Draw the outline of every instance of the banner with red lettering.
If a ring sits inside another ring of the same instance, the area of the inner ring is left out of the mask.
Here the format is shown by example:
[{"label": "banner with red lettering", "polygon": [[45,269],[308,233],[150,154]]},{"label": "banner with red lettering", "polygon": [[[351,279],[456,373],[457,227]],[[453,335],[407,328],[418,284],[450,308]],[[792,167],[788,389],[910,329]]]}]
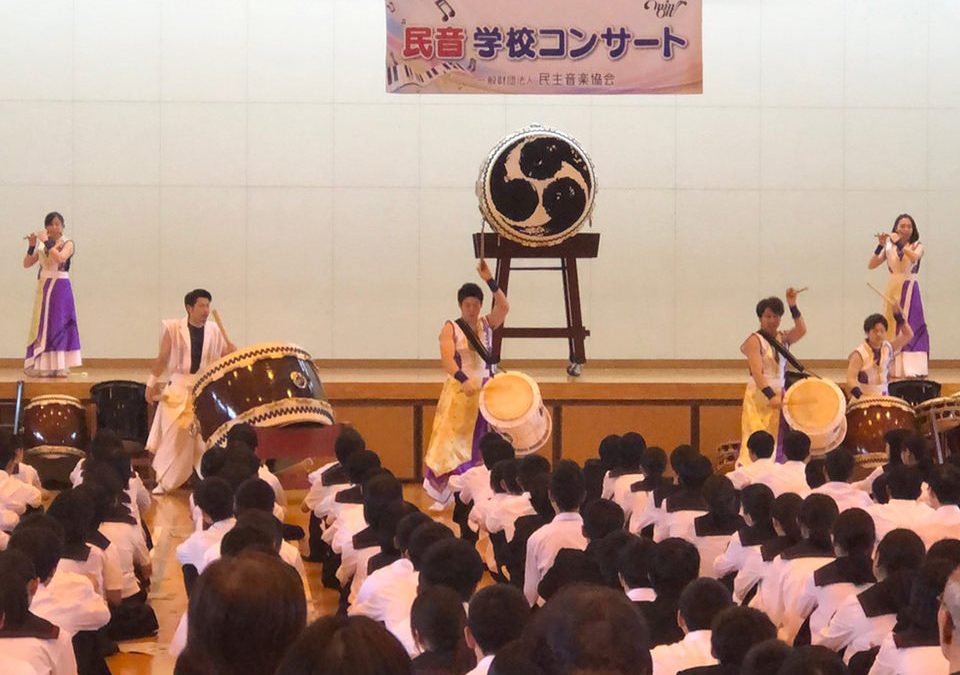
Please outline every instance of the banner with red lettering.
[{"label": "banner with red lettering", "polygon": [[390,93],[599,94],[702,94],[702,47],[701,32],[702,0],[472,0],[386,0],[387,45],[386,88]]}]

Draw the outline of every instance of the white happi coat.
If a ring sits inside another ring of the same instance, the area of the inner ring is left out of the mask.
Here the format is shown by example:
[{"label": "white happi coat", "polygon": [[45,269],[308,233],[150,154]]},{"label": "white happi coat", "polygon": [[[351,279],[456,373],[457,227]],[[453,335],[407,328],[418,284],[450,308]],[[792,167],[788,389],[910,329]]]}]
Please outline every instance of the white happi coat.
[{"label": "white happi coat", "polygon": [[[153,466],[159,483],[165,491],[175,489],[188,480],[194,467],[198,465],[204,450],[204,443],[194,424],[191,391],[196,375],[190,374],[191,358],[191,345],[187,317],[179,319],[163,320],[162,325],[161,343],[164,336],[169,336],[171,344],[169,359],[159,380],[166,383],[161,395],[146,446],[147,450],[154,454]],[[208,320],[204,327],[204,337],[200,365],[200,372],[227,352],[227,343],[217,324]]]}]

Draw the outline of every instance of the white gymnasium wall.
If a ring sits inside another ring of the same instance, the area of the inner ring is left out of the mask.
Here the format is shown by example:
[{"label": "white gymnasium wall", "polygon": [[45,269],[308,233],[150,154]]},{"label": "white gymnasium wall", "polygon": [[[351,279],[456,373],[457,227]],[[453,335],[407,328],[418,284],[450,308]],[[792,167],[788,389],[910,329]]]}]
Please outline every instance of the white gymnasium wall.
[{"label": "white gymnasium wall", "polygon": [[[861,319],[878,305],[865,283],[884,284],[884,273],[865,270],[874,231],[887,228],[901,210],[915,214],[929,252],[921,273],[935,358],[960,358],[960,313],[955,311],[960,269],[960,2],[946,0],[704,0],[705,94],[691,97],[491,97],[387,96],[383,79],[384,4],[378,0],[0,0],[0,238],[3,242],[0,357],[21,356],[32,297],[34,276],[21,269],[22,237],[52,209],[63,211],[78,248],[74,273],[85,356],[146,358],[155,352],[159,319],[180,314],[182,293],[198,285],[211,289],[236,341],[298,341],[320,358],[434,358],[439,324],[456,311],[454,291],[473,276],[469,234],[480,225],[472,186],[488,150],[503,136],[533,121],[556,126],[580,138],[594,159],[601,182],[594,227],[602,233],[600,259],[586,265],[582,279],[592,358],[737,358],[739,341],[755,324],[751,309],[758,296],[781,292],[790,283],[810,286],[801,303],[811,329],[800,356],[842,359],[859,338]],[[559,274],[514,275],[512,323],[562,321]],[[561,341],[507,343],[507,357],[565,357]]]}]

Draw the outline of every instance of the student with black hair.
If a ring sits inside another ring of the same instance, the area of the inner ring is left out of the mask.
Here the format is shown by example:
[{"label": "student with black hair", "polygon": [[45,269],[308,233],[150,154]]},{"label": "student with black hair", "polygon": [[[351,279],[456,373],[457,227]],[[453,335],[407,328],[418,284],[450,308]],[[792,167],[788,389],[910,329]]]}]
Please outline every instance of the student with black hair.
[{"label": "student with black hair", "polygon": [[597,457],[588,459],[584,463],[583,470],[585,479],[586,501],[601,498],[604,490],[604,484],[610,472],[620,465],[620,460],[622,437],[618,434],[609,434],[600,441],[597,453]]},{"label": "student with black hair", "polygon": [[703,489],[706,482],[713,474],[713,467],[708,457],[699,454],[680,465],[678,473],[679,488],[665,498],[660,508],[661,512],[654,527],[653,541],[660,541],[668,537],[672,531],[688,532],[694,519],[708,512],[709,508],[703,494]]},{"label": "student with black hair", "polygon": [[835,501],[825,495],[810,495],[804,500],[796,519],[801,531],[801,541],[783,550],[765,571],[758,592],[750,605],[765,612],[780,630],[780,635],[788,644],[792,644],[806,618],[797,602],[816,570],[831,562],[835,557],[831,531],[839,514]]},{"label": "student with black hair", "polygon": [[511,642],[520,639],[530,614],[530,608],[523,595],[516,587],[504,584],[497,584],[481,589],[471,598],[467,614],[466,643],[475,653],[478,665],[466,675],[487,675],[491,664],[498,652]]},{"label": "student with black hair", "polygon": [[[52,623],[32,613],[30,609],[31,597],[38,580],[38,575],[30,558],[19,550],[0,551],[0,616],[4,617],[0,629],[0,665],[6,659],[12,659],[23,675],[38,673],[42,675],[77,675],[78,670],[70,635]],[[25,662],[30,670],[22,669]]]},{"label": "student with black hair", "polygon": [[700,571],[699,576],[716,578],[714,570],[716,560],[722,554],[734,535],[738,534],[745,524],[740,514],[740,499],[732,484],[724,475],[711,475],[703,485],[702,495],[709,509],[706,514],[696,516],[693,520],[679,519],[668,527],[668,536],[681,538],[691,542],[697,547],[700,555]]},{"label": "student with black hair", "polygon": [[931,519],[934,514],[933,509],[918,501],[921,494],[922,476],[916,467],[902,465],[894,467],[884,475],[890,500],[882,504],[875,504],[868,509],[876,524],[877,536],[880,539],[893,529],[902,528],[914,529]]},{"label": "student with black hair", "polygon": [[465,638],[466,615],[461,597],[452,589],[442,586],[423,588],[413,603],[410,617],[412,633],[421,653],[411,661],[411,671],[416,675],[461,675],[476,666],[476,659],[471,649],[467,646]]},{"label": "student with black hair", "polygon": [[679,599],[684,588],[698,576],[700,565],[699,553],[692,543],[676,538],[668,538],[655,544],[648,558],[649,579],[656,596],[653,601],[636,603],[637,607],[646,619],[649,627],[652,647],[663,644],[670,644],[683,640],[683,632],[677,622]]},{"label": "student with black hair", "polygon": [[[641,534],[640,522],[647,509],[647,505],[655,491],[663,485],[673,485],[673,478],[663,477],[667,464],[667,456],[663,449],[655,446],[645,448],[640,461],[643,479],[632,483],[629,497],[631,501],[629,509],[625,509],[625,513],[629,510],[628,529],[633,534]],[[652,527],[645,533],[645,536],[652,537]]]},{"label": "student with black hair", "polygon": [[940,634],[938,620],[938,612],[941,605],[941,599],[947,580],[957,566],[952,561],[928,557],[920,567],[911,589],[909,603],[891,634],[887,635],[882,642],[870,672],[871,675],[926,675],[949,672],[949,664],[940,647]]},{"label": "student with black hair", "polygon": [[808,645],[796,648],[786,658],[778,671],[776,675],[848,675],[849,670],[838,654],[824,647]]},{"label": "student with black hair", "polygon": [[509,561],[508,543],[514,538],[516,521],[522,517],[535,514],[529,494],[524,491],[519,481],[519,463],[516,459],[499,460],[490,473],[490,481],[493,492],[485,501],[476,500],[469,517],[471,523],[475,523],[478,529],[489,534],[494,560],[487,560],[488,567],[499,574],[501,569],[506,567]]},{"label": "student with black hair", "polygon": [[711,625],[711,651],[718,664],[692,668],[681,671],[682,675],[739,675],[746,655],[753,646],[774,638],[777,634],[776,628],[767,616],[754,608],[734,606],[719,612]]},{"label": "student with black hair", "polygon": [[929,548],[937,541],[956,535],[960,530],[960,468],[951,464],[943,464],[934,472],[930,485],[930,493],[931,505],[934,510],[926,521],[918,524],[915,529]]},{"label": "student with black hair", "polygon": [[917,571],[923,562],[925,553],[923,543],[918,534],[906,529],[896,529],[885,536],[878,544],[873,571],[878,583],[855,595],[850,595],[843,599],[826,626],[817,633],[812,633],[812,643],[838,651],[844,650],[844,660],[849,663],[852,656],[879,646],[884,637],[892,631],[899,615],[907,606],[911,587]]},{"label": "student with black hair", "polygon": [[805,466],[805,478],[807,486],[810,490],[814,490],[826,484],[827,480],[825,472],[825,461],[822,457],[809,460]]},{"label": "student with black hair", "polygon": [[716,665],[717,661],[711,654],[711,624],[719,613],[733,605],[730,593],[724,586],[714,579],[701,578],[691,582],[681,593],[678,606],[679,612],[679,626],[684,634],[683,639],[674,644],[656,646],[651,652],[654,675],[673,675],[684,670],[700,666]]},{"label": "student with black hair", "polygon": [[562,549],[557,555],[552,566],[546,573],[538,586],[538,595],[544,602],[548,602],[555,595],[566,586],[582,583],[602,586],[606,584],[596,560],[585,552],[577,549]]},{"label": "student with black hair", "polygon": [[[18,466],[18,450],[13,434],[3,430],[0,434],[0,509],[14,513],[18,516],[41,507],[42,497],[41,490],[16,478],[15,474]],[[7,525],[11,527],[16,524],[16,519],[11,519],[15,521]]]},{"label": "student with black hair", "polygon": [[185,589],[189,597],[202,565],[204,556],[211,547],[219,545],[221,539],[236,523],[234,516],[234,493],[229,483],[219,477],[211,477],[203,480],[194,491],[194,500],[201,511],[204,528],[191,534],[176,550],[176,558],[181,565]]},{"label": "student with black hair", "polygon": [[583,520],[579,512],[585,493],[584,477],[581,468],[572,460],[561,460],[556,466],[551,476],[549,488],[550,499],[557,514],[550,523],[544,525],[528,538],[525,556],[524,594],[531,607],[538,603],[538,585],[552,565],[557,554],[562,548],[586,549],[587,541],[582,532]]},{"label": "student with black hair", "polygon": [[617,557],[617,570],[622,589],[626,592],[627,597],[634,603],[653,602],[656,598],[656,594],[651,585],[650,574],[650,558],[655,545],[650,539],[631,535],[630,539],[624,543]]},{"label": "student with black hair", "polygon": [[333,500],[338,492],[350,487],[350,482],[346,467],[347,458],[355,452],[366,449],[365,440],[354,427],[345,425],[341,430],[334,444],[335,461],[323,465],[306,476],[310,486],[301,504],[301,511],[309,514],[308,530],[310,551],[306,559],[311,562],[323,562],[324,558],[330,554],[329,546],[322,538],[323,532],[327,525],[326,519],[332,507]]},{"label": "student with black hair", "polygon": [[344,617],[339,615],[321,618],[306,628],[286,653],[275,675],[407,675],[411,673],[410,659],[400,643],[379,623],[365,617]]},{"label": "student with black hair", "polygon": [[733,483],[736,489],[741,490],[748,485],[759,482],[765,484],[765,477],[776,469],[776,441],[770,433],[764,430],[756,430],[749,435],[746,442],[746,451],[741,450],[741,455],[745,454],[747,461],[742,463],[733,471],[727,474],[728,479]]},{"label": "student with black hair", "polygon": [[609,494],[602,494],[603,498],[612,500],[623,508],[627,518],[629,518],[633,503],[631,486],[636,482],[644,477],[642,466],[643,455],[646,449],[646,442],[643,436],[636,432],[628,432],[622,436],[620,470],[612,478]]},{"label": "student with black hair", "polygon": [[[137,520],[142,523],[152,504],[150,493],[131,464],[131,457],[120,435],[112,429],[100,427],[88,445],[86,457],[79,460],[70,473],[71,484],[75,487],[82,484],[85,476],[90,471],[96,471],[95,464],[109,464],[121,479],[127,482],[125,489],[132,513]],[[149,533],[145,528],[145,535],[149,537]],[[92,463],[88,470],[88,462]]]},{"label": "student with black hair", "polygon": [[[657,527],[661,525],[661,521],[664,515],[663,503],[666,498],[679,490],[681,486],[668,481],[661,481],[659,485],[653,489],[640,515],[634,510],[631,520],[631,532],[643,534],[654,538]],[[690,445],[683,444],[676,447],[670,454],[669,463],[675,475],[679,476],[687,471],[686,466],[700,455],[699,451]]]},{"label": "student with black hair", "polygon": [[419,568],[419,589],[431,586],[446,586],[457,592],[463,603],[469,602],[483,575],[483,563],[474,547],[460,539],[443,538],[431,545],[424,553]]},{"label": "student with black hair", "polygon": [[809,436],[802,432],[790,429],[784,436],[783,442],[784,460],[770,476],[767,483],[776,495],[792,492],[804,497],[811,493],[806,478],[806,463],[809,459],[811,443]]},{"label": "student with black hair", "polygon": [[796,602],[796,611],[799,616],[808,617],[811,636],[818,635],[824,630],[839,607],[846,598],[861,593],[877,582],[873,570],[873,553],[876,542],[874,522],[864,509],[853,508],[841,513],[834,522],[832,532],[835,560],[816,570]]},{"label": "student with black hair", "polygon": [[462,473],[450,476],[448,484],[455,498],[453,521],[460,526],[460,537],[476,542],[476,528],[471,526],[469,519],[473,509],[477,504],[481,504],[492,496],[491,473],[497,462],[515,459],[515,450],[508,440],[493,431],[485,433],[478,443],[482,461]]},{"label": "student with black hair", "polygon": [[856,464],[853,453],[842,445],[827,453],[825,460],[825,469],[828,481],[819,487],[813,489],[813,493],[827,495],[833,498],[841,513],[851,508],[867,509],[874,504],[867,494],[850,483]]},{"label": "student with black hair", "polygon": [[771,521],[776,537],[764,541],[759,545],[752,546],[747,549],[743,565],[734,580],[734,598],[736,602],[746,604],[752,601],[758,589],[760,582],[781,552],[801,541],[801,531],[798,521],[798,516],[804,500],[800,496],[793,493],[787,493],[775,498],[770,511]]},{"label": "student with black hair", "polygon": [[530,500],[535,513],[518,518],[514,527],[514,539],[508,543],[509,555],[507,566],[511,584],[523,589],[526,563],[527,544],[531,535],[543,526],[551,522],[555,515],[549,492],[550,472],[545,473],[537,473],[527,480],[525,488],[530,495]]},{"label": "student with black hair", "polygon": [[795,649],[778,639],[771,639],[756,644],[751,647],[744,658],[741,668],[740,675],[767,675],[778,674],[780,668]]},{"label": "student with black hair", "polygon": [[883,475],[893,467],[902,465],[902,449],[907,438],[914,432],[909,429],[896,428],[886,431],[883,435],[887,459],[886,463],[875,468],[867,477],[851,484],[856,488],[868,493],[872,490],[873,482],[879,477]]},{"label": "student with black hair", "polygon": [[935,465],[931,456],[930,442],[921,434],[913,432],[904,440],[901,455],[902,463],[907,466],[916,467],[919,471],[923,482],[927,484],[931,481],[935,471]]},{"label": "student with black hair", "polygon": [[767,541],[774,539],[777,535],[772,522],[772,509],[775,498],[771,489],[762,483],[745,486],[740,495],[740,500],[744,523],[740,529],[731,535],[725,548],[712,562],[714,576],[719,579],[729,578],[729,586],[733,588],[733,580],[746,563],[750,549],[757,548]]}]

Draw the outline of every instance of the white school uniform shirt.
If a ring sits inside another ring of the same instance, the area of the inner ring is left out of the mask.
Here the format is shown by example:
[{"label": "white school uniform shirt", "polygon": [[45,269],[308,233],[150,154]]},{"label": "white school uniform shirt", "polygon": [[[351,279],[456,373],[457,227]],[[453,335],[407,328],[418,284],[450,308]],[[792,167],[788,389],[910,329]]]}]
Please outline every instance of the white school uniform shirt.
[{"label": "white school uniform shirt", "polygon": [[469,469],[462,474],[451,476],[449,482],[451,490],[459,493],[461,501],[466,504],[473,500],[475,505],[480,501],[488,499],[493,493],[490,483],[490,471],[485,465],[481,464]]},{"label": "white school uniform shirt", "polygon": [[[715,561],[721,556],[733,537],[739,541],[739,532],[734,532],[733,534],[700,536],[696,534],[695,519],[703,515],[703,512],[694,512],[694,517],[689,519],[685,518],[676,520],[670,524],[667,530],[667,536],[680,538],[694,544],[700,555],[700,564],[699,577],[719,578],[715,571]],[[677,512],[683,514],[688,512]]]},{"label": "white school uniform shirt", "polygon": [[786,493],[794,493],[804,497],[810,494],[810,488],[806,480],[806,463],[799,461],[787,461],[781,464],[774,464],[775,468],[766,479],[768,485],[777,497]]},{"label": "white school uniform shirt", "polygon": [[119,547],[111,543],[104,551],[99,549],[103,557],[103,573],[104,595],[109,591],[121,591],[121,595],[125,585],[125,580],[121,558],[121,553]]},{"label": "white school uniform shirt", "polygon": [[412,637],[409,633],[409,617],[413,602],[417,596],[419,580],[419,574],[408,559],[402,558],[388,566],[378,569],[366,578],[360,587],[355,602],[347,609],[350,616],[361,615],[384,623],[385,627],[403,643],[409,653],[412,647]]},{"label": "white school uniform shirt", "polygon": [[30,605],[30,612],[56,625],[71,636],[81,631],[94,631],[106,625],[110,619],[110,611],[104,598],[97,593],[89,579],[83,576],[67,572],[56,571],[48,583],[39,585]]},{"label": "white school uniform shirt", "polygon": [[927,549],[940,540],[947,538],[956,538],[960,530],[960,506],[949,504],[938,507],[931,513],[926,521],[918,524],[913,528],[924,542]]},{"label": "white school uniform shirt", "polygon": [[651,656],[653,664],[653,675],[674,675],[683,670],[697,667],[715,665],[719,663],[711,654],[711,638],[712,634],[710,630],[700,630],[687,633],[683,639],[677,643],[666,645],[659,645],[651,650]]},{"label": "white school uniform shirt", "polygon": [[350,585],[350,592],[347,602],[351,604],[356,601],[360,588],[368,576],[367,572],[370,560],[375,556],[382,552],[382,548],[378,545],[368,547],[355,551],[356,560],[354,572]]},{"label": "white school uniform shirt", "polygon": [[743,549],[743,565],[734,579],[734,587],[733,598],[736,603],[741,604],[749,593],[762,579],[767,569],[772,563],[763,560],[762,551],[762,546],[754,546]]},{"label": "white school uniform shirt", "polygon": [[[279,550],[279,558],[295,569],[300,577],[303,586],[308,608],[308,614],[313,611],[312,594],[306,574],[301,554],[297,547],[286,541],[282,541]],[[212,545],[205,551],[197,568],[198,574],[202,574],[209,565],[221,557],[221,550],[222,536],[221,540]]]},{"label": "white school uniform shirt", "polygon": [[[13,530],[19,522],[19,515],[11,510],[0,508],[0,534],[4,534],[7,532],[12,532]],[[4,550],[1,547],[0,550]]]},{"label": "white school uniform shirt", "polygon": [[656,592],[651,588],[640,587],[626,590],[626,595],[630,601],[635,603],[642,602],[652,602],[656,600],[657,596]]},{"label": "white school uniform shirt", "polygon": [[124,599],[136,594],[140,591],[140,586],[135,573],[135,566],[143,566],[150,562],[149,552],[146,546],[143,533],[139,526],[133,524],[113,522],[104,522],[99,526],[99,531],[112,542],[108,550],[115,546],[123,579],[122,595]]},{"label": "white school uniform shirt", "polygon": [[486,655],[478,661],[477,666],[465,675],[487,675],[495,657],[495,653],[490,655]]},{"label": "white school uniform shirt", "polygon": [[[150,493],[144,485],[141,478],[136,472],[132,472],[125,489],[130,501],[130,508],[132,515],[141,523],[152,503]],[[83,468],[86,458],[81,458],[74,467],[69,475],[69,479],[73,487],[81,485],[83,481]]]},{"label": "white school uniform shirt", "polygon": [[6,550],[8,546],[10,536],[4,531],[0,530],[0,551]]},{"label": "white school uniform shirt", "polygon": [[800,606],[800,600],[809,578],[821,567],[833,561],[832,557],[826,555],[822,556],[803,557],[786,560],[781,555],[772,562],[765,572],[758,592],[751,603],[752,606],[765,612],[778,629],[780,639],[788,644],[792,644],[803,623],[812,610],[812,607]]},{"label": "white school uniform shirt", "polygon": [[15,477],[25,483],[34,487],[39,490],[42,490],[42,485],[37,470],[33,467],[21,461],[18,466],[18,471]]},{"label": "white school uniform shirt", "polygon": [[328,488],[333,487],[324,485],[322,481],[322,474],[339,463],[335,461],[323,465],[318,469],[308,474],[307,479],[310,486],[306,494],[303,499],[303,502],[311,512],[314,510],[322,500]]},{"label": "white school uniform shirt", "polygon": [[640,473],[632,473],[620,476],[614,479],[612,493],[610,499],[619,505],[623,510],[627,522],[631,517],[634,504],[634,494],[631,489],[634,484],[644,480],[644,475]]},{"label": "white school uniform shirt", "polygon": [[855,597],[872,586],[873,582],[858,585],[848,582],[833,583],[825,586],[816,586],[814,575],[810,576],[797,602],[797,609],[800,614],[809,615],[811,636],[820,634],[826,629],[834,615],[844,601],[851,596]]},{"label": "white school uniform shirt", "polygon": [[747,547],[743,546],[739,531],[734,533],[730,536],[726,545],[722,552],[710,561],[713,567],[711,576],[719,579],[729,574],[742,570],[746,562],[750,549],[755,549],[759,550],[760,545]]},{"label": "white school uniform shirt", "polygon": [[876,537],[878,542],[891,531],[898,528],[903,528],[915,530],[931,518],[934,512],[930,507],[913,500],[891,499],[887,504],[874,504],[867,511],[874,520],[876,528]]},{"label": "white school uniform shirt", "polygon": [[628,531],[632,534],[638,535],[645,525],[643,523],[645,519],[651,517],[648,508],[653,501],[653,491],[642,490],[635,492],[631,492],[629,497],[630,503],[630,514],[627,520]]},{"label": "white school uniform shirt", "polygon": [[0,654],[0,671],[6,675],[38,675],[39,671],[29,663],[25,661],[2,654]]},{"label": "white school uniform shirt", "polygon": [[582,533],[583,521],[580,513],[570,512],[562,512],[557,514],[551,522],[542,526],[531,535],[527,543],[525,568],[524,593],[530,606],[534,606],[538,600],[538,586],[543,577],[551,568],[559,551],[565,548],[585,550],[588,542]]},{"label": "white school uniform shirt", "polygon": [[61,630],[58,638],[48,640],[36,638],[0,638],[0,655],[28,663],[38,675],[77,675],[77,666],[71,638],[65,631]]},{"label": "white school uniform shirt", "polygon": [[774,457],[768,458],[759,458],[755,461],[749,464],[744,465],[727,474],[727,478],[731,481],[736,489],[740,490],[749,485],[755,483],[762,483],[767,484],[767,477],[776,469],[776,463]]},{"label": "white school uniform shirt", "polygon": [[830,481],[817,488],[812,490],[812,494],[823,494],[829,496],[834,499],[840,512],[853,508],[869,509],[874,503],[868,494],[849,483],[836,481]]},{"label": "white school uniform shirt", "polygon": [[949,662],[944,656],[939,645],[898,649],[894,641],[894,636],[891,632],[882,642],[875,661],[868,675],[949,675],[950,671]]},{"label": "white school uniform shirt", "polygon": [[285,511],[288,505],[288,501],[283,487],[277,476],[271,472],[267,466],[262,464],[258,470],[258,478],[266,482],[274,491],[276,503]]},{"label": "white school uniform shirt", "polygon": [[826,647],[835,651],[845,648],[844,662],[848,663],[855,654],[869,650],[880,645],[887,635],[891,634],[897,622],[897,615],[893,613],[867,617],[857,595],[850,595],[842,601],[827,625],[817,633],[811,632],[812,644]]},{"label": "white school uniform shirt", "polygon": [[[531,503],[529,492],[518,495],[506,494],[496,495],[487,502],[487,507],[484,512],[484,527],[490,534],[503,531],[507,542],[513,541],[516,522],[520,517],[537,514]],[[495,501],[496,497],[501,498]]]},{"label": "white school uniform shirt", "polygon": [[218,551],[220,543],[223,538],[236,524],[236,519],[231,517],[214,523],[205,530],[195,531],[181,544],[176,548],[176,557],[181,566],[192,565],[199,571],[205,554],[212,547],[216,547]]},{"label": "white school uniform shirt", "polygon": [[89,580],[99,595],[105,596],[104,581],[105,553],[95,546],[87,544],[89,551],[87,559],[83,561],[61,558],[57,567],[57,574],[62,572],[81,575]]},{"label": "white school uniform shirt", "polygon": [[12,511],[18,515],[22,515],[28,506],[32,508],[39,508],[42,501],[42,493],[39,489],[22,481],[3,470],[0,470],[0,509]]}]

